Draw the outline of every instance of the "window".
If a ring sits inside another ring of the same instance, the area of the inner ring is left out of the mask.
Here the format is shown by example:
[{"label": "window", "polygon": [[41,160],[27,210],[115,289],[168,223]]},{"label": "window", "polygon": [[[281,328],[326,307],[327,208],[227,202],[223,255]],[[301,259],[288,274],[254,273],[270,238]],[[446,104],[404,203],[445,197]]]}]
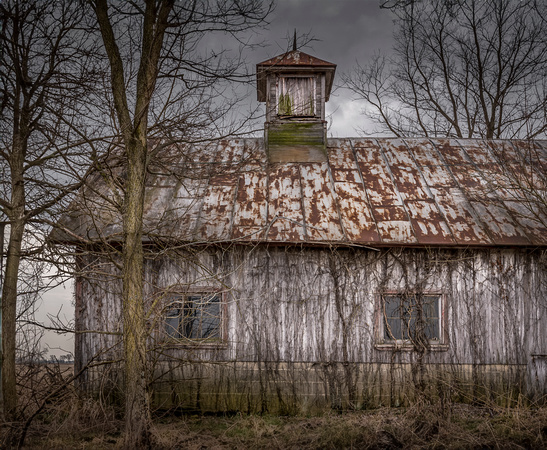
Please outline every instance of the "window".
[{"label": "window", "polygon": [[311,77],[280,77],[278,83],[278,97],[277,101],[278,109],[278,115],[311,116],[315,116],[315,78]]},{"label": "window", "polygon": [[385,294],[381,296],[377,335],[378,346],[416,348],[416,346],[441,346],[446,343],[444,317],[444,304],[442,296],[438,294]]},{"label": "window", "polygon": [[222,295],[218,293],[190,293],[186,294],[170,294],[168,297],[165,319],[165,331],[168,338],[172,340],[178,340],[207,341],[217,342],[223,340],[223,326],[224,306],[222,300]]}]

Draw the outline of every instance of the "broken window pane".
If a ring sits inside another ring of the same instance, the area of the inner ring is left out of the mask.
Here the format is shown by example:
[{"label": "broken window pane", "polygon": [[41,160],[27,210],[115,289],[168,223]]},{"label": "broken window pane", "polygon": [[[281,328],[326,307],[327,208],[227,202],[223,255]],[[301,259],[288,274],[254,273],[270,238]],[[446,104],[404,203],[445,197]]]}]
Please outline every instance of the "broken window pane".
[{"label": "broken window pane", "polygon": [[388,295],[383,296],[384,318],[384,339],[387,341],[408,341],[422,337],[422,336],[429,340],[440,340],[440,334],[441,330],[440,321],[440,296],[436,295]]},{"label": "broken window pane", "polygon": [[221,297],[219,294],[193,294],[191,295],[175,295],[171,296],[165,320],[165,330],[168,337],[176,339],[220,339],[222,318]]}]

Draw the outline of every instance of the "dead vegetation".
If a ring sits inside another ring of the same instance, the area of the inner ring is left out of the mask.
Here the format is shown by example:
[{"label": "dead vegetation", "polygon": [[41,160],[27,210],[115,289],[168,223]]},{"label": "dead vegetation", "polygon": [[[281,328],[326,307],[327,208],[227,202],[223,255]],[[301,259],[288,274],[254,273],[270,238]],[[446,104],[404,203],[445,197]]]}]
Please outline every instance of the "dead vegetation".
[{"label": "dead vegetation", "polygon": [[[238,449],[257,448],[304,449],[359,448],[367,449],[408,448],[545,448],[547,444],[547,408],[502,408],[456,404],[447,405],[433,404],[423,404],[405,408],[383,408],[372,410],[336,413],[332,412],[316,417],[231,414],[233,415],[192,415],[156,414],[153,429],[155,449]],[[29,432],[25,448],[56,449],[89,449],[120,448],[122,444],[122,418],[113,407],[104,407],[94,401],[66,397],[62,402],[50,406],[33,425]]]},{"label": "dead vegetation", "polygon": [[[423,396],[409,407],[401,408],[385,407],[355,411],[329,410],[319,415],[257,415],[234,412],[228,414],[184,413],[179,410],[158,410],[154,412],[152,429],[155,449],[325,449],[356,448],[360,449],[423,448],[540,449],[547,448],[547,405],[519,402],[511,407],[502,407],[486,400],[474,405],[447,400],[433,400]],[[5,440],[10,432],[16,431],[17,424],[0,423],[0,448],[51,449],[117,449],[123,446],[123,411],[121,407],[95,399],[81,396],[72,384],[66,385],[66,381],[71,379],[71,371],[64,367],[41,367],[32,378],[38,378],[32,389],[25,385],[21,397],[27,399],[29,414],[33,411],[33,420],[27,423],[26,436],[22,448],[20,438],[10,441]],[[58,379],[54,385],[65,387],[55,396],[46,396],[45,392],[53,390],[49,384],[53,373],[58,373]],[[47,402],[37,402],[41,394]]]}]

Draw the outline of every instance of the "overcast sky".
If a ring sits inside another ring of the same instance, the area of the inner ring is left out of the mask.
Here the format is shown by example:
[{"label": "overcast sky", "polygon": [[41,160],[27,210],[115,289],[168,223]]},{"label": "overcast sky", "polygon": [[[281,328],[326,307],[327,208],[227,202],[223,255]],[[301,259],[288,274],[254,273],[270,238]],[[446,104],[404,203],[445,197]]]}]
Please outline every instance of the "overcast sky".
[{"label": "overcast sky", "polygon": [[[364,64],[379,50],[389,52],[393,44],[392,36],[393,30],[393,14],[388,10],[380,9],[378,0],[279,0],[276,8],[270,19],[269,29],[260,31],[269,46],[255,51],[257,63],[284,52],[287,47],[287,35],[292,37],[295,28],[298,35],[308,33],[317,40],[301,50],[307,53],[337,65],[335,80],[335,85],[342,83],[340,74],[350,72],[357,62]],[[332,124],[328,134],[337,137],[357,136],[356,128],[367,128],[360,111],[365,104],[361,102],[352,101],[352,93],[338,87],[327,104],[327,114],[332,114]]]},{"label": "overcast sky", "polygon": [[[259,30],[257,38],[263,39],[268,44],[247,55],[248,63],[256,64],[284,52],[292,46],[292,38],[295,28],[298,35],[308,34],[317,40],[299,50],[337,65],[334,90],[327,105],[328,120],[332,123],[329,129],[329,136],[340,137],[358,136],[357,128],[371,128],[359,111],[365,106],[362,102],[352,101],[352,93],[336,87],[341,81],[340,74],[350,72],[358,60],[363,65],[379,50],[389,52],[392,46],[393,16],[390,11],[379,9],[379,0],[278,0],[276,8],[270,18],[269,28]],[[47,314],[60,315],[66,321],[73,318],[74,311],[72,285],[68,283],[47,293],[39,310],[39,319],[47,323]],[[47,331],[45,342],[49,348],[49,354],[59,356],[68,352],[73,352],[73,340],[65,335],[60,336]],[[251,95],[252,101],[256,107],[256,95]],[[286,42],[289,35],[291,42]]]}]

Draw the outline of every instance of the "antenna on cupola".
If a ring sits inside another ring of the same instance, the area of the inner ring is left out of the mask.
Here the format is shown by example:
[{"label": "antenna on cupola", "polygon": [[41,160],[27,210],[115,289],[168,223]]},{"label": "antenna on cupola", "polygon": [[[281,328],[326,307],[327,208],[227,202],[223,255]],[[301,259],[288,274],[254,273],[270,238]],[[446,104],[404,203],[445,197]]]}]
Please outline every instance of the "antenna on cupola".
[{"label": "antenna on cupola", "polygon": [[293,51],[296,51],[297,49],[297,42],[296,27],[294,31],[293,46]]}]

